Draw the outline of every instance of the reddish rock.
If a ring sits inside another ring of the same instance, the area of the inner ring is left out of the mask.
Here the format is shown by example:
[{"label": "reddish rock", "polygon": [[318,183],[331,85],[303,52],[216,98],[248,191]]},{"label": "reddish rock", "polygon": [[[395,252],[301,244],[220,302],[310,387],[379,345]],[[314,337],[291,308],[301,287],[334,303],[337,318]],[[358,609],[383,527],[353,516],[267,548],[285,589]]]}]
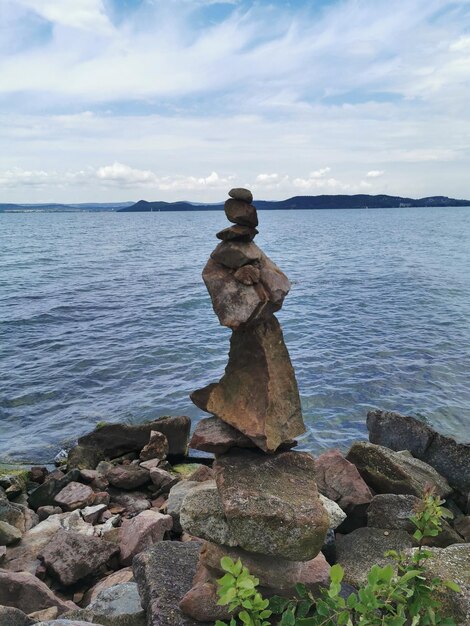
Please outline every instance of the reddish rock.
[{"label": "reddish rock", "polygon": [[258,233],[257,229],[237,224],[219,231],[216,235],[217,238],[223,241],[229,241],[234,240],[251,242]]},{"label": "reddish rock", "polygon": [[180,476],[175,476],[164,470],[160,468],[154,468],[150,470],[150,477],[153,484],[160,490],[162,490],[167,494],[171,488],[181,480]]},{"label": "reddish rock", "polygon": [[81,483],[72,481],[61,490],[55,497],[56,504],[66,511],[71,511],[85,507],[93,503],[94,499],[94,492],[90,487]]},{"label": "reddish rock", "polygon": [[85,507],[81,512],[82,517],[85,522],[92,524],[96,524],[101,517],[103,513],[107,510],[106,504],[96,504],[93,506]]},{"label": "reddish rock", "polygon": [[205,482],[214,479],[214,474],[213,469],[205,465],[200,465],[194,472],[188,476],[188,480],[192,481],[201,482]]},{"label": "reddish rock", "polygon": [[210,417],[199,420],[189,443],[190,448],[208,452],[218,455],[223,454],[233,447],[246,448],[252,448],[257,446],[247,436],[217,417]]},{"label": "reddish rock", "polygon": [[34,466],[30,468],[29,476],[30,480],[35,483],[42,484],[45,480],[46,476],[50,473],[49,472],[46,467]]},{"label": "reddish rock", "polygon": [[227,241],[219,244],[211,254],[211,258],[216,262],[223,265],[228,268],[237,269],[254,262],[260,260],[263,253],[253,242]]},{"label": "reddish rock", "polygon": [[316,480],[319,491],[328,498],[338,503],[339,505],[348,515],[353,513],[357,507],[366,508],[371,501],[373,496],[369,488],[360,475],[355,465],[346,460],[338,448],[326,452],[319,456],[315,461],[316,473]]},{"label": "reddish rock", "polygon": [[112,573],[103,579],[102,579],[86,592],[83,599],[83,606],[86,606],[94,601],[100,592],[111,587],[128,582],[133,582],[133,575],[131,567],[127,567]]},{"label": "reddish rock", "polygon": [[243,284],[248,286],[253,285],[259,283],[260,279],[260,272],[259,268],[253,265],[249,264],[241,267],[234,273],[234,278],[239,282]]},{"label": "reddish rock", "polygon": [[135,489],[149,482],[150,482],[150,475],[147,470],[137,465],[119,465],[114,467],[107,472],[106,477],[110,484],[120,489],[131,490]]},{"label": "reddish rock", "polygon": [[225,202],[224,207],[227,218],[230,222],[251,227],[256,227],[258,224],[258,220],[256,208],[253,205],[241,200],[235,199],[230,199]]},{"label": "reddish rock", "polygon": [[94,505],[99,505],[103,504],[107,506],[109,505],[110,501],[110,496],[108,492],[102,491],[104,492],[96,492],[95,495],[94,501]]},{"label": "reddish rock", "polygon": [[229,360],[225,373],[219,383],[193,393],[190,397],[198,407],[218,417],[246,435],[259,447],[265,451],[274,451],[283,443],[305,432],[301,411],[300,400],[296,379],[279,323],[274,316],[268,321],[232,332]]},{"label": "reddish rock", "polygon": [[232,616],[227,606],[221,606],[217,604],[218,599],[216,582],[203,582],[196,585],[186,593],[180,602],[179,607],[185,614],[200,622],[213,622],[217,620],[229,620]]},{"label": "reddish rock", "polygon": [[90,483],[97,479],[99,475],[98,471],[94,469],[84,469],[80,470],[80,478],[83,482],[88,483]]},{"label": "reddish rock", "polygon": [[140,459],[143,461],[148,461],[152,459],[157,459],[162,460],[166,458],[169,450],[168,441],[165,435],[157,431],[152,431],[150,435],[150,441],[142,450],[140,454]]},{"label": "reddish rock", "polygon": [[173,521],[171,515],[164,515],[154,510],[148,510],[141,513],[133,518],[123,520],[120,532],[120,543],[121,563],[124,565],[130,565],[134,556],[158,542],[163,540],[164,534],[171,529],[173,525]]},{"label": "reddish rock", "polygon": [[228,194],[231,198],[245,202],[251,204],[253,200],[253,196],[251,191],[245,188],[232,188]]},{"label": "reddish rock", "polygon": [[91,574],[97,574],[119,551],[119,547],[111,543],[92,536],[87,536],[71,532],[59,531],[42,551],[39,557],[44,563],[49,573],[60,581],[62,585],[69,586]]},{"label": "reddish rock", "polygon": [[150,494],[136,491],[137,492],[119,492],[114,490],[110,493],[111,497],[111,504],[109,508],[113,514],[124,513],[124,512],[130,515],[135,515],[150,508]]},{"label": "reddish rock", "polygon": [[14,607],[28,614],[40,610],[56,606],[59,608],[59,612],[62,613],[70,609],[73,605],[64,602],[51,591],[48,586],[37,578],[32,574],[24,572],[16,572],[0,570],[0,605]]}]

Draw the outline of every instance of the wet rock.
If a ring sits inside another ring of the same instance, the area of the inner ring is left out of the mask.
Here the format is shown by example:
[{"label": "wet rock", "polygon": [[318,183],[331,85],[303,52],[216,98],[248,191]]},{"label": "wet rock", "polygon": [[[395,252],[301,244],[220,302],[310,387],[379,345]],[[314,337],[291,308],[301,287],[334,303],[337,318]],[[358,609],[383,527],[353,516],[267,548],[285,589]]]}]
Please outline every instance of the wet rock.
[{"label": "wet rock", "polygon": [[368,412],[367,420],[370,442],[381,445],[396,451],[408,450],[417,458],[429,464],[448,480],[451,485],[465,494],[470,491],[470,444],[458,443],[452,438],[443,436],[416,418],[409,416],[404,416],[398,413],[377,410]]},{"label": "wet rock", "polygon": [[123,520],[120,530],[120,554],[121,562],[124,566],[131,565],[134,556],[146,549],[150,548],[153,544],[163,540],[164,534],[173,528],[173,518],[169,515],[164,515],[159,512],[152,510],[148,510],[141,513],[133,518]]},{"label": "wet rock", "polygon": [[233,223],[251,227],[255,227],[258,226],[258,220],[256,208],[253,205],[243,201],[235,199],[228,199],[223,206],[228,220]]},{"label": "wet rock", "polygon": [[225,422],[216,417],[210,417],[199,420],[190,441],[190,447],[195,449],[212,453],[219,455],[224,453],[233,447],[245,448],[256,447],[254,443],[245,435]]},{"label": "wet rock", "polygon": [[336,529],[346,518],[346,514],[337,503],[323,495],[324,494],[319,493],[319,498],[322,504],[327,512],[329,520],[329,529]]},{"label": "wet rock", "polygon": [[250,264],[261,259],[263,252],[252,242],[228,241],[219,244],[211,254],[211,258],[217,263],[229,268],[236,269],[240,268],[245,265]]},{"label": "wet rock", "polygon": [[[410,517],[415,514],[419,507],[421,500],[412,495],[390,494],[379,494],[374,497],[367,512],[368,526],[385,529],[404,530],[411,535],[416,531],[415,525],[411,522]],[[425,544],[433,546],[442,547],[456,543],[462,543],[463,539],[459,535],[445,520],[442,520],[442,531],[437,537],[429,537],[425,539]]]},{"label": "wet rock", "polygon": [[214,466],[217,486],[228,525],[239,546],[249,551],[304,561],[312,559],[321,549],[329,524],[328,515],[319,499],[315,479],[315,466],[313,458],[308,453],[296,452],[285,452],[269,455],[255,451],[234,449],[216,460]]},{"label": "wet rock", "polygon": [[294,438],[305,431],[302,416],[297,382],[279,323],[275,317],[267,321],[248,328],[232,332],[229,360],[225,373],[219,383],[194,393],[191,398],[199,408],[213,414],[243,433],[264,451],[274,451],[284,442]]},{"label": "wet rock", "polygon": [[48,545],[42,551],[39,557],[44,563],[48,572],[59,580],[62,585],[68,586],[92,574],[96,574],[119,552],[119,548],[114,544],[92,536],[86,536],[71,532],[59,531]]},{"label": "wet rock", "polygon": [[202,624],[183,614],[179,607],[180,601],[192,586],[192,582],[195,574],[200,546],[198,542],[160,542],[151,549],[136,556],[133,563],[134,575],[137,583],[144,608],[146,610],[148,626],[196,626]]},{"label": "wet rock", "polygon": [[19,542],[22,538],[22,534],[20,530],[8,523],[0,520],[0,545],[10,546]]},{"label": "wet rock", "polygon": [[230,620],[232,616],[227,606],[222,606],[218,605],[217,586],[215,582],[201,582],[193,586],[183,597],[179,605],[182,612],[186,615],[191,617],[199,622],[213,622],[217,620]]},{"label": "wet rock", "polygon": [[85,593],[83,600],[83,604],[85,607],[95,600],[100,592],[111,587],[113,587],[120,584],[134,581],[132,569],[131,567],[126,567],[111,574],[97,583]]},{"label": "wet rock", "polygon": [[87,608],[70,612],[65,614],[63,618],[72,619],[81,619],[87,621],[92,621],[105,626],[146,626],[145,614],[142,608],[141,602],[136,583],[126,582],[101,591],[94,600]]},{"label": "wet rock", "polygon": [[242,284],[250,286],[259,283],[260,279],[260,272],[259,268],[253,265],[245,265],[236,270],[233,277]]},{"label": "wet rock", "polygon": [[364,511],[372,499],[372,494],[369,488],[360,475],[355,465],[346,460],[338,448],[328,451],[317,457],[315,461],[317,486],[319,491],[327,497],[335,502],[349,515],[354,514],[355,511],[360,510]]},{"label": "wet rock", "polygon": [[39,520],[43,521],[52,515],[55,515],[60,514],[63,512],[60,506],[43,506],[38,508],[37,512]]},{"label": "wet rock", "polygon": [[200,483],[193,481],[181,481],[173,486],[169,492],[167,504],[167,513],[173,517],[173,529],[175,533],[182,533],[182,528],[180,522],[180,513],[183,501],[188,492],[193,488],[199,485]]},{"label": "wet rock", "polygon": [[246,226],[236,224],[232,226],[219,231],[216,235],[217,238],[223,241],[244,241],[248,242],[253,240],[258,233],[257,229]]},{"label": "wet rock", "polygon": [[107,472],[106,477],[110,484],[117,488],[128,490],[132,490],[150,482],[150,475],[147,470],[137,465],[119,465],[114,467]]},{"label": "wet rock", "polygon": [[30,493],[28,498],[29,506],[36,511],[39,507],[46,506],[56,506],[55,498],[58,493],[71,482],[78,481],[80,474],[79,470],[75,469],[70,471],[66,475],[55,478],[50,474],[45,482]]},{"label": "wet rock", "polygon": [[83,508],[93,503],[94,497],[94,492],[90,487],[79,482],[72,481],[66,485],[55,497],[56,504],[66,511],[74,511],[72,510]]},{"label": "wet rock", "polygon": [[67,466],[69,470],[75,468],[81,470],[94,470],[100,461],[104,460],[105,456],[102,450],[94,446],[80,445],[75,445],[69,452],[67,459]]},{"label": "wet rock", "polygon": [[221,500],[216,485],[215,480],[211,480],[193,487],[186,495],[182,503],[180,514],[180,522],[182,529],[191,535],[219,544],[227,546],[237,546],[237,541],[233,536],[225,518]]},{"label": "wet rock", "polygon": [[70,609],[70,605],[64,602],[51,591],[48,586],[33,575],[26,572],[13,572],[4,570],[0,570],[0,605],[7,606],[11,606],[20,610],[27,614],[54,606],[58,606],[61,613]]},{"label": "wet rock", "polygon": [[117,424],[106,424],[79,439],[79,444],[97,447],[109,458],[116,458],[129,452],[140,452],[148,442],[152,431],[158,431],[164,434],[168,440],[169,450],[169,456],[183,456],[186,451],[189,437],[190,425],[190,419],[185,416],[162,417],[162,418],[146,423],[137,425]]},{"label": "wet rock", "polygon": [[0,606],[0,626],[30,626],[36,623],[36,621],[32,619],[27,615],[23,612],[16,608],[7,606]]},{"label": "wet rock", "polygon": [[337,539],[336,545],[337,555],[337,561],[344,569],[344,581],[357,588],[367,582],[367,575],[371,567],[376,564],[382,567],[389,563],[395,564],[392,558],[383,556],[387,551],[392,550],[403,552],[412,546],[411,537],[403,530],[388,530],[364,527],[354,531]]},{"label": "wet rock", "polygon": [[233,199],[238,200],[251,204],[253,200],[253,196],[251,191],[245,188],[234,188],[229,191],[228,195]]},{"label": "wet rock", "polygon": [[150,435],[150,442],[141,450],[140,457],[141,461],[147,461],[153,459],[163,460],[167,457],[169,449],[167,438],[164,434],[157,431],[152,431]]},{"label": "wet rock", "polygon": [[353,444],[346,458],[355,464],[364,480],[378,493],[410,494],[421,497],[426,487],[430,486],[434,487],[436,493],[444,498],[453,491],[445,479],[441,476],[429,465],[417,459],[405,452],[395,452],[384,447],[366,442],[359,442]]}]

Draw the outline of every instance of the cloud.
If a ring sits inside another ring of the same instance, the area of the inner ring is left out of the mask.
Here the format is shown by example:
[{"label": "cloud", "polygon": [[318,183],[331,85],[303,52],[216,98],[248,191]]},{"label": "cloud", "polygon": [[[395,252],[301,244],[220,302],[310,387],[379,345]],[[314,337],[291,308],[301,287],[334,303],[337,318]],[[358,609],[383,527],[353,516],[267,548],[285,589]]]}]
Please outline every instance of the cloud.
[{"label": "cloud", "polygon": [[382,170],[370,170],[372,171],[368,171],[366,175],[367,178],[376,178],[380,177],[384,175],[384,171]]},{"label": "cloud", "polygon": [[95,32],[104,34],[111,33],[113,29],[102,0],[16,0],[17,4],[23,6],[48,21],[59,26],[70,27],[91,32]]}]

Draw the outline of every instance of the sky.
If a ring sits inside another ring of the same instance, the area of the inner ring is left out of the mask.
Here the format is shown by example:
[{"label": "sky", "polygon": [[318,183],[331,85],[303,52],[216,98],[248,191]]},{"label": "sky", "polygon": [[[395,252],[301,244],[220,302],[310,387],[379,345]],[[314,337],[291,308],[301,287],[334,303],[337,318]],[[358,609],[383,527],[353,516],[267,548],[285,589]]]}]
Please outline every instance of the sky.
[{"label": "sky", "polygon": [[282,199],[297,195],[379,193],[416,197],[439,195],[470,199],[470,0],[225,0],[0,0],[0,202],[102,202],[150,200],[213,202],[224,200],[230,187],[247,186],[258,199]]}]

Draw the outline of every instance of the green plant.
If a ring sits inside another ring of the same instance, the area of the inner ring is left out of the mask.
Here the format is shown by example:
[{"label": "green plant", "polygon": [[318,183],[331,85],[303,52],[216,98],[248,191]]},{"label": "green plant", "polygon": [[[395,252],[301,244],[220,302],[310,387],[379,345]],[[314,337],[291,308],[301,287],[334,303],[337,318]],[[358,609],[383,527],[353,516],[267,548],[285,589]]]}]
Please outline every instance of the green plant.
[{"label": "green plant", "polygon": [[[247,568],[243,566],[239,558],[236,562],[228,557],[221,558],[221,568],[226,572],[224,576],[217,581],[218,585],[218,593],[219,597],[218,604],[223,606],[227,605],[231,613],[238,612],[238,618],[246,626],[270,626],[270,622],[266,620],[272,615],[272,611],[268,609],[269,601],[262,598],[261,594],[256,589],[259,584],[259,580],[250,574]],[[220,620],[216,622],[215,626],[227,626]],[[232,618],[230,622],[230,626],[236,626],[236,619]]]},{"label": "green plant", "polygon": [[[424,546],[427,538],[436,536],[442,531],[442,519],[453,515],[442,507],[443,501],[431,491],[427,489],[415,514],[410,518],[416,528],[414,535],[419,547],[409,557],[390,550],[386,555],[394,559],[396,567],[391,564],[381,567],[375,564],[369,571],[366,584],[347,596],[341,595],[344,572],[339,563],[331,567],[329,588],[322,590],[319,597],[315,598],[304,585],[297,584],[295,598],[272,597],[269,603],[269,611],[275,616],[274,621],[281,626],[428,626],[455,626],[453,619],[443,616],[440,611],[441,606],[436,594],[445,586],[459,593],[459,587],[454,582],[437,579],[426,580],[424,562],[432,555]],[[223,577],[219,582],[220,604],[229,604],[229,610],[244,605],[234,600],[238,595],[235,582],[237,580],[232,571],[231,578]],[[246,616],[238,615],[245,624],[259,624],[267,626],[268,622],[263,621],[268,617],[263,600],[256,590],[259,581],[250,575],[240,562],[233,564],[246,578],[252,578],[253,592],[257,597],[257,606],[263,606],[264,617],[259,621],[246,621]],[[233,617],[229,626],[236,626],[237,620]],[[216,626],[223,626],[222,621]]]}]

